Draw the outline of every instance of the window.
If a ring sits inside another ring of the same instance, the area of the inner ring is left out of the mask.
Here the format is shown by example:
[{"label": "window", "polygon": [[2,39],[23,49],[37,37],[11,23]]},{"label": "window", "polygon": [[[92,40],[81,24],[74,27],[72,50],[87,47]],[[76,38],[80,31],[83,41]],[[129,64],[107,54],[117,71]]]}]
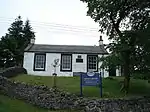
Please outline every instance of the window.
[{"label": "window", "polygon": [[98,56],[95,55],[91,55],[87,57],[87,62],[88,60],[87,65],[88,63],[87,67],[88,71],[87,69],[88,72],[93,72],[98,70],[97,67],[98,65],[97,60]]},{"label": "window", "polygon": [[61,70],[64,71],[72,71],[72,55],[68,54],[62,54],[61,61]]},{"label": "window", "polygon": [[40,71],[44,71],[45,69],[46,55],[47,54],[35,54],[34,61],[34,68],[35,72],[36,70]]}]

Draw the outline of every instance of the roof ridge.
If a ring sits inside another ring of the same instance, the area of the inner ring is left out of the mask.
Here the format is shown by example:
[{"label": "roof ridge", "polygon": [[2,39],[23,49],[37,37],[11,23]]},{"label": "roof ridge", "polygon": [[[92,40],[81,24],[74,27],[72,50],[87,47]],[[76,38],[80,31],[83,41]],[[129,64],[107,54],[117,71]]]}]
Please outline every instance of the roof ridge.
[{"label": "roof ridge", "polygon": [[94,46],[90,45],[67,45],[55,44],[35,44],[33,45],[37,45],[50,46],[83,46],[88,47],[86,46],[91,47],[98,47],[100,46],[96,46],[92,45]]}]

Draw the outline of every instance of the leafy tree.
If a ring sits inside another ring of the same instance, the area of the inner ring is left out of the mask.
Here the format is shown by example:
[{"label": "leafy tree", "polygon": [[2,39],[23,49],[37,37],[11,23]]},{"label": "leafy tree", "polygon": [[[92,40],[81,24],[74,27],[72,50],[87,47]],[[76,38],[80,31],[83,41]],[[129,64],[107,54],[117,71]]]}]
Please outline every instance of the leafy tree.
[{"label": "leafy tree", "polygon": [[134,60],[135,64],[134,66],[136,66],[136,71],[138,71],[142,73],[150,73],[150,57],[149,59],[150,55],[150,25],[148,25],[147,29],[141,30],[140,29],[137,33],[136,31],[136,37],[138,37],[137,43],[134,56],[132,59]]},{"label": "leafy tree", "polygon": [[109,68],[113,67],[114,68],[115,67],[116,68],[120,66],[122,66],[122,59],[120,55],[118,54],[112,53],[108,56],[106,57],[102,57],[98,60],[101,62],[103,62],[101,66],[101,68],[108,68],[109,71]]},{"label": "leafy tree", "polygon": [[137,40],[132,34],[131,32],[133,32],[141,30],[145,30],[150,22],[150,12],[149,14],[150,8],[150,1],[148,0],[80,0],[87,3],[88,8],[87,15],[91,17],[96,22],[98,22],[100,27],[101,27],[100,31],[107,34],[110,38],[108,39],[111,39],[115,41],[112,51],[119,52],[123,60],[123,66],[125,79],[124,77],[124,85],[122,86],[122,90],[125,90],[126,94],[127,93],[129,88],[130,74],[131,55],[133,50],[134,50],[134,45],[136,44]]}]

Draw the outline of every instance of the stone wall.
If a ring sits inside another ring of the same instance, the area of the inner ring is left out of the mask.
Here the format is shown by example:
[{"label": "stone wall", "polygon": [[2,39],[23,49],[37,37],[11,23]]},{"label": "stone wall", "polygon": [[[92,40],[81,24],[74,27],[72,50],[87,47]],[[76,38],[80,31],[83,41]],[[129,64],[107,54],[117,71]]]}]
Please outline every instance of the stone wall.
[{"label": "stone wall", "polygon": [[14,66],[16,67],[10,67],[6,69],[5,69],[2,71],[0,71],[0,76],[6,77],[9,78],[14,77],[21,74],[27,74],[27,70],[25,68],[21,67],[20,67]]},{"label": "stone wall", "polygon": [[28,85],[22,82],[22,83],[17,82],[13,82],[6,78],[0,76],[0,87],[1,93],[2,93],[14,98],[23,100],[31,104],[44,108],[56,110],[66,109],[75,109],[80,110],[84,112],[150,112],[150,99],[149,97],[145,97],[128,99],[92,99],[77,97],[76,95],[72,94],[62,91],[53,89],[46,86],[40,86],[32,85]]}]

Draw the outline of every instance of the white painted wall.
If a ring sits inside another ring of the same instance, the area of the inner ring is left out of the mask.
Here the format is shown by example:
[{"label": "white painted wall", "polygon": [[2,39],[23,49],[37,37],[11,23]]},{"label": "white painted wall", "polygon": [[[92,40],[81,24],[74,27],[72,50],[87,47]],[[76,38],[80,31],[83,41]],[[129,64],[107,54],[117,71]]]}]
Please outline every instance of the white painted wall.
[{"label": "white painted wall", "polygon": [[[102,64],[102,62],[99,62],[98,66],[99,70],[99,72],[101,72],[102,77],[108,77],[109,75],[109,73],[105,70],[107,69],[102,69],[100,68]],[[98,55],[99,58],[103,57],[101,56],[103,55]],[[108,55],[103,56],[106,57]]]},{"label": "white painted wall", "polygon": [[[87,54],[73,54],[72,57],[73,61],[72,59],[72,66],[73,70],[71,71],[76,72],[86,72],[87,70]],[[76,58],[79,56],[77,55],[81,55],[82,59],[83,59],[83,63],[76,63]]]},{"label": "white painted wall", "polygon": [[[46,53],[46,62],[45,71],[35,71],[33,70],[34,62],[34,53],[26,52],[24,54],[24,65],[23,65],[26,70],[27,70],[28,74],[34,75],[47,76],[53,76],[51,75],[55,72],[54,71],[53,65],[52,65],[55,59],[59,59],[60,60],[59,63],[60,65],[61,58],[61,54],[57,53]],[[60,71],[60,67],[59,65],[56,69],[56,73],[59,75],[57,76],[73,76],[73,72],[87,72],[87,54],[72,54],[72,72],[62,72]],[[76,63],[76,59],[78,55],[81,55],[83,60],[83,63]],[[109,76],[107,71],[104,70],[104,77],[108,77]],[[101,61],[98,65],[99,68],[102,63]],[[103,55],[99,55],[100,58]],[[103,70],[98,70],[101,71]]]},{"label": "white painted wall", "polygon": [[23,66],[27,71],[29,75],[33,70],[34,57],[34,53],[30,53],[24,52],[24,57]]},{"label": "white painted wall", "polygon": [[116,76],[121,76],[121,67],[118,67],[116,70]]}]

